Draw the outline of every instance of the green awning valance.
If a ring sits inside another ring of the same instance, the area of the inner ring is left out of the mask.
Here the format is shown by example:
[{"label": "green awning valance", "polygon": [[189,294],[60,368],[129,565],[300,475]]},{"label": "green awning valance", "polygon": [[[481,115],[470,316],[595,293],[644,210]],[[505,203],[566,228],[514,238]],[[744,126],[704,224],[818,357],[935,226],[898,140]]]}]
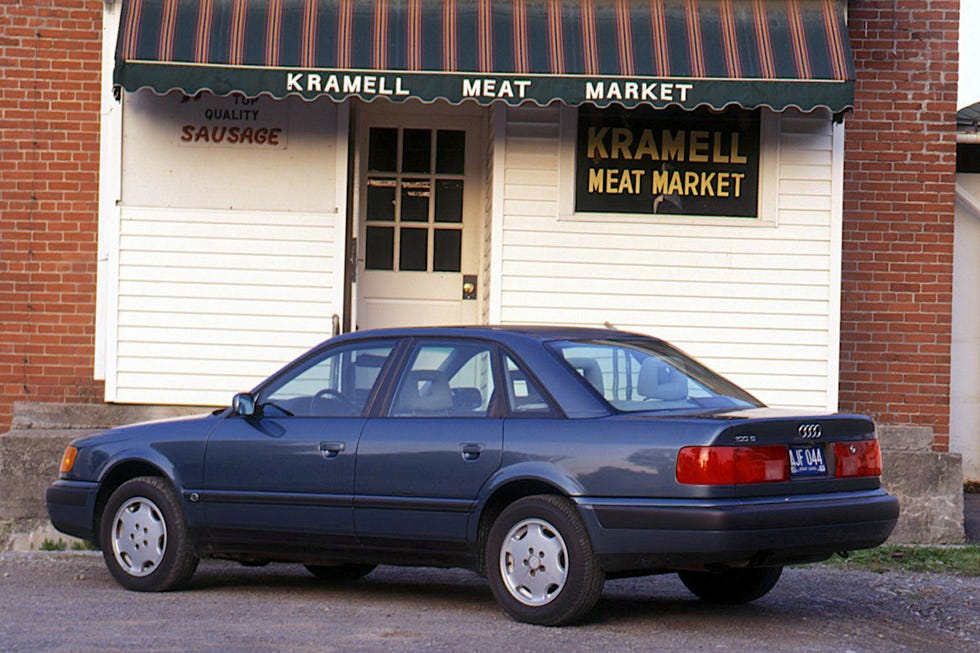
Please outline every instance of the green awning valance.
[{"label": "green awning valance", "polygon": [[722,108],[728,106],[844,110],[853,103],[853,70],[841,0],[268,0],[124,0],[116,60],[115,83],[130,92],[147,87],[160,94],[176,89],[191,95],[203,90],[224,94],[318,97],[435,101],[522,104],[581,103]]}]

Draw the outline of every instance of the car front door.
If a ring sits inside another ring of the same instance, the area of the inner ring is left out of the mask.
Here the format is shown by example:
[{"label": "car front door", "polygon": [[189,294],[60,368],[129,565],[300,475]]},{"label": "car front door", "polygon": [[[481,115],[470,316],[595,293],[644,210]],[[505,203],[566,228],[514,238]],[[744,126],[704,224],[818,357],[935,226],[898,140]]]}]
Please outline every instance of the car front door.
[{"label": "car front door", "polygon": [[223,421],[209,437],[204,462],[204,488],[200,498],[205,507],[210,538],[218,543],[259,542],[275,548],[298,547],[306,551],[326,545],[333,548],[355,544],[352,505],[355,453],[371,395],[393,350],[395,341],[382,340],[330,348],[308,357],[269,382],[255,397],[256,413],[250,417],[232,416]]},{"label": "car front door", "polygon": [[383,416],[369,419],[360,437],[355,484],[355,527],[362,545],[411,549],[415,551],[447,552],[464,550],[468,520],[481,487],[501,464],[502,421],[497,415],[494,376],[494,350],[489,343],[461,339],[437,340],[421,339],[414,344]]}]

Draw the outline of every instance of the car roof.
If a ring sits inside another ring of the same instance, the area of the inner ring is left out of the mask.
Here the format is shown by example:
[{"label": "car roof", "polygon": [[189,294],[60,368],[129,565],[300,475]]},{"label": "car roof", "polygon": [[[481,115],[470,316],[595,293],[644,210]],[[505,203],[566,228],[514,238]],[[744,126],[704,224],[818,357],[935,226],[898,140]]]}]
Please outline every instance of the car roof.
[{"label": "car roof", "polygon": [[484,337],[498,340],[501,336],[514,335],[540,341],[568,339],[576,340],[589,339],[631,339],[635,338],[654,339],[646,335],[606,328],[545,325],[464,325],[460,326],[425,327],[402,327],[366,330],[345,334],[344,338],[394,337],[433,336],[454,337],[452,336]]}]

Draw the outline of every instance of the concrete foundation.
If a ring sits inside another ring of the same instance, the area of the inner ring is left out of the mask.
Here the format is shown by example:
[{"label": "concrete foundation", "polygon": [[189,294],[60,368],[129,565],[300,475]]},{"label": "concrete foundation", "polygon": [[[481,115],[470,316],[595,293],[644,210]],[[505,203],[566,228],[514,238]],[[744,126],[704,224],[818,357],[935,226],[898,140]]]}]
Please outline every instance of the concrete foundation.
[{"label": "concrete foundation", "polygon": [[962,458],[959,454],[932,451],[932,428],[917,426],[878,425],[878,434],[883,456],[883,485],[891,493],[898,497],[901,503],[901,511],[898,524],[889,542],[894,543],[949,544],[965,541]]},{"label": "concrete foundation", "polygon": [[70,545],[75,541],[54,531],[47,522],[44,494],[46,487],[58,477],[58,470],[65,447],[74,439],[106,428],[143,421],[203,413],[212,409],[199,407],[122,406],[113,405],[58,404],[19,402],[14,405],[13,429],[0,437],[0,551],[12,548],[20,550],[38,548],[46,538],[56,542],[60,538]]}]

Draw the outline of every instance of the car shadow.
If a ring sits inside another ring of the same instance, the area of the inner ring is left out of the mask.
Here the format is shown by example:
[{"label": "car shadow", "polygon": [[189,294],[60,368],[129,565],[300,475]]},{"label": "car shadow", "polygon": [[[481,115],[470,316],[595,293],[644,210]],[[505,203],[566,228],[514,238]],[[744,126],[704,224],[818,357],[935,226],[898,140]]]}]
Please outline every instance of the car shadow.
[{"label": "car shadow", "polygon": [[[205,592],[232,589],[260,594],[288,589],[291,597],[328,598],[335,595],[339,600],[369,603],[382,601],[389,606],[400,603],[410,607],[426,602],[433,607],[456,603],[460,608],[486,610],[506,618],[496,605],[486,580],[473,572],[456,569],[407,568],[381,567],[363,579],[349,581],[327,581],[314,577],[298,565],[274,564],[264,567],[245,567],[230,563],[202,565],[187,590]],[[720,605],[703,602],[690,595],[673,575],[609,582],[596,606],[578,626],[583,627],[614,624],[659,624],[673,628],[684,628],[687,623],[703,625],[713,620],[725,621],[735,617],[746,623],[767,623],[775,616],[794,612],[779,601],[764,599],[745,605]]]}]

